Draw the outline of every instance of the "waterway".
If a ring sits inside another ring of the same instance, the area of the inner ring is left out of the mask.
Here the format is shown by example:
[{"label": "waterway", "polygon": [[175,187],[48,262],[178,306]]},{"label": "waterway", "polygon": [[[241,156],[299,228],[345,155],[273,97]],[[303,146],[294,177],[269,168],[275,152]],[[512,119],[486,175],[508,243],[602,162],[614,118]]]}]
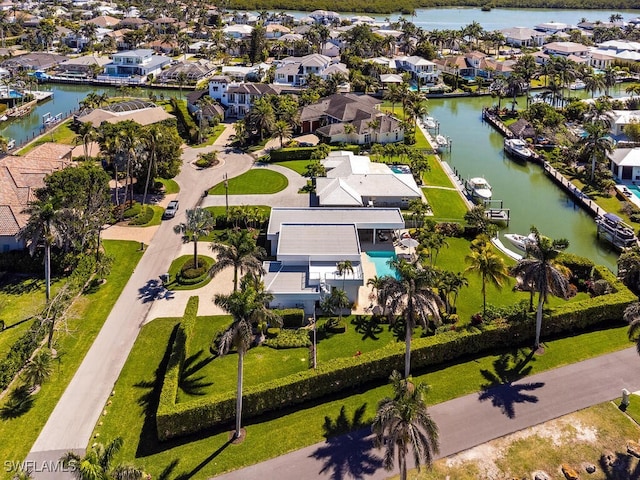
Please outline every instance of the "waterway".
[{"label": "waterway", "polygon": [[[8,139],[15,139],[17,146],[24,144],[43,132],[43,116],[49,112],[52,117],[61,113],[65,118],[78,109],[81,101],[91,92],[99,94],[106,93],[110,96],[118,95],[116,87],[95,87],[83,85],[53,84],[42,84],[37,88],[41,91],[53,91],[53,97],[38,104],[27,116],[0,124],[0,135]],[[158,97],[162,95],[167,97],[174,96],[180,97],[180,92],[175,90],[137,88],[132,95],[148,98],[151,93]]]},{"label": "waterway", "polygon": [[[490,31],[518,26],[530,27],[551,21],[573,25],[577,24],[584,18],[590,21],[608,21],[612,14],[621,14],[626,22],[640,16],[640,10],[575,10],[553,9],[519,9],[495,8],[487,12],[482,11],[479,7],[467,7],[451,8],[444,8],[418,9],[413,16],[396,14],[386,15],[374,15],[359,13],[339,13],[344,18],[349,18],[361,15],[369,16],[383,23],[387,19],[395,21],[402,17],[420,27],[426,30],[455,30],[468,25],[475,21],[481,24],[485,30]],[[307,16],[310,12],[289,11],[296,18]]]},{"label": "waterway", "polygon": [[[451,151],[442,154],[442,158],[458,171],[463,179],[483,175],[493,187],[493,199],[503,200],[504,207],[510,209],[510,225],[499,233],[528,233],[531,226],[536,226],[541,233],[552,238],[567,238],[570,244],[567,251],[589,258],[595,262],[606,266],[615,272],[618,253],[607,244],[596,240],[596,226],[592,217],[575,204],[570,197],[547,177],[540,166],[530,163],[522,164],[512,160],[503,153],[503,137],[481,118],[482,108],[495,102],[489,97],[475,97],[452,100],[430,99],[428,104],[429,114],[439,121],[441,134],[451,138]],[[509,248],[509,242],[503,239],[503,243]]]}]

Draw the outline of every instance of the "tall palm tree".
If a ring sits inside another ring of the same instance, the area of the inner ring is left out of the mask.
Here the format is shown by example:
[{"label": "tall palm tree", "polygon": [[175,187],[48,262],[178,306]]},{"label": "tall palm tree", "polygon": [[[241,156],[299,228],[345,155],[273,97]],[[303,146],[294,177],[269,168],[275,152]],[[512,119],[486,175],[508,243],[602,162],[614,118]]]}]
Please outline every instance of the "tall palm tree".
[{"label": "tall palm tree", "polygon": [[410,368],[411,340],[414,328],[419,324],[425,329],[432,319],[434,323],[440,323],[440,307],[442,303],[435,289],[437,276],[433,269],[410,263],[403,259],[396,259],[389,263],[395,269],[399,278],[385,276],[381,287],[378,291],[378,301],[383,310],[388,312],[390,321],[397,321],[399,316],[405,324],[405,378],[409,378]]},{"label": "tall palm tree", "polygon": [[106,445],[99,443],[93,444],[83,457],[73,452],[69,452],[61,457],[63,464],[73,475],[78,480],[102,480],[106,479],[119,480],[139,480],[146,477],[145,473],[141,470],[129,465],[119,464],[113,465],[114,458],[124,444],[122,438],[118,437]]},{"label": "tall palm tree", "polygon": [[55,245],[60,246],[65,242],[64,225],[61,212],[55,209],[51,199],[37,200],[23,211],[30,215],[28,222],[18,235],[22,239],[29,242],[29,251],[32,257],[39,246],[44,245],[44,263],[46,302],[50,301],[51,269],[50,261],[51,255],[51,247]]},{"label": "tall palm tree", "polygon": [[163,129],[157,124],[153,124],[143,130],[142,143],[148,148],[148,159],[147,172],[142,202],[143,208],[146,203],[147,194],[150,181],[155,177],[157,158],[157,152],[158,144],[163,140]]},{"label": "tall palm tree", "polygon": [[511,274],[520,278],[524,286],[538,292],[538,303],[536,315],[536,330],[534,348],[539,348],[543,309],[543,305],[547,300],[549,294],[567,299],[569,291],[569,281],[566,275],[566,270],[560,267],[555,261],[558,255],[570,245],[566,239],[553,239],[540,235],[536,228],[532,227],[531,232],[535,240],[527,246],[527,256],[519,261],[516,266],[511,269]]},{"label": "tall palm tree", "polygon": [[486,313],[486,288],[488,283],[493,284],[496,288],[501,289],[504,281],[508,278],[508,270],[502,258],[493,252],[490,244],[483,247],[473,249],[465,258],[469,265],[464,272],[472,272],[480,275],[482,282],[483,308],[483,317]]},{"label": "tall palm tree", "polygon": [[243,271],[255,273],[263,273],[262,259],[266,257],[266,253],[263,248],[257,246],[256,241],[252,233],[247,230],[240,230],[238,231],[230,231],[228,235],[227,243],[212,243],[211,248],[217,255],[216,261],[209,271],[210,276],[214,276],[227,267],[233,267],[234,271],[234,293],[238,288],[238,272]]},{"label": "tall palm tree", "polygon": [[243,389],[243,368],[244,356],[250,347],[253,337],[251,324],[260,316],[268,313],[266,306],[273,296],[263,290],[256,290],[251,284],[245,284],[243,289],[235,291],[229,295],[217,294],[214,298],[215,304],[221,307],[233,317],[233,321],[229,328],[221,335],[219,342],[219,351],[222,356],[226,354],[234,347],[238,355],[237,378],[236,419],[234,438],[239,438],[241,434],[242,401]]},{"label": "tall palm tree", "polygon": [[429,387],[423,383],[415,385],[408,380],[402,378],[398,371],[394,371],[390,377],[394,392],[394,398],[385,398],[379,402],[377,411],[371,428],[376,437],[376,446],[385,446],[384,463],[385,469],[391,470],[397,457],[401,480],[407,480],[407,457],[411,451],[416,468],[420,471],[421,463],[430,468],[435,455],[439,452],[439,436],[437,426],[429,414],[424,397]]},{"label": "tall palm tree", "polygon": [[272,129],[274,130],[272,132],[274,136],[279,138],[280,142],[280,148],[283,148],[283,144],[284,138],[290,138],[292,134],[292,128],[289,123],[285,120],[278,120],[273,123]]},{"label": "tall palm tree", "polygon": [[199,238],[208,235],[211,230],[215,225],[215,219],[209,210],[198,207],[197,208],[186,210],[186,222],[174,226],[174,232],[188,237],[190,241],[194,243],[194,258],[193,260],[194,268],[198,268],[197,242]]},{"label": "tall palm tree", "polygon": [[344,290],[345,286],[345,278],[347,273],[351,273],[353,275],[354,271],[353,264],[350,260],[345,260],[337,263],[337,274],[343,278],[343,285],[342,289]]},{"label": "tall palm tree", "polygon": [[602,124],[596,123],[589,123],[584,125],[584,129],[587,135],[581,141],[583,153],[591,157],[591,166],[590,183],[594,182],[597,165],[606,161],[607,155],[613,151],[614,147],[613,141],[608,135],[608,128]]}]

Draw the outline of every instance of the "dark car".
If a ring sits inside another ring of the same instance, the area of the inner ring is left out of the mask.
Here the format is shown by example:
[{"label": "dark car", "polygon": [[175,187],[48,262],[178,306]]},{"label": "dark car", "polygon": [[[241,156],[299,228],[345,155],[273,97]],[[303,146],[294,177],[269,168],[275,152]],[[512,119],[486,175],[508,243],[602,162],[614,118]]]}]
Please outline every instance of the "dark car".
[{"label": "dark car", "polygon": [[179,208],[179,203],[177,200],[174,200],[170,201],[164,213],[163,218],[167,219],[175,217],[176,214]]}]

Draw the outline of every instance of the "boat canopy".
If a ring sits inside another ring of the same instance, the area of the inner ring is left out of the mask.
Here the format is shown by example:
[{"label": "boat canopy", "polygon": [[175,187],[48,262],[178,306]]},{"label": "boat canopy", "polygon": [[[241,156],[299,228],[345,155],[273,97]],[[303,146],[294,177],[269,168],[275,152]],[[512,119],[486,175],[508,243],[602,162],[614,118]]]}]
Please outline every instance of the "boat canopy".
[{"label": "boat canopy", "polygon": [[622,222],[622,219],[616,215],[611,213],[606,213],[602,216],[607,220],[608,220],[613,223],[618,223]]}]

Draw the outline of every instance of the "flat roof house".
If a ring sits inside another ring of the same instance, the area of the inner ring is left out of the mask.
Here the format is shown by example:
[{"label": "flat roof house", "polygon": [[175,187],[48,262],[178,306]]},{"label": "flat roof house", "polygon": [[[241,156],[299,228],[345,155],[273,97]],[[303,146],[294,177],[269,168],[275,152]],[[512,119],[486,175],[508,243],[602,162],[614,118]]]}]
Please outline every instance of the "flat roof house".
[{"label": "flat roof house", "polygon": [[[399,209],[389,208],[311,208],[273,208],[267,230],[271,254],[276,256],[276,261],[263,262],[266,273],[263,279],[265,287],[274,297],[269,306],[276,308],[303,308],[307,314],[314,313],[315,305],[334,288],[344,289],[352,303],[358,299],[358,291],[365,283],[362,265],[361,237],[376,239],[376,230],[394,230],[404,228],[404,221]],[[354,272],[337,273],[338,262],[350,261]]]},{"label": "flat roof house", "polygon": [[104,73],[97,78],[100,80],[122,80],[123,83],[144,83],[148,75],[152,74],[156,76],[160,73],[163,67],[171,62],[171,58],[166,56],[154,55],[154,51],[150,49],[139,49],[118,53],[112,55],[112,62],[106,65]]}]

